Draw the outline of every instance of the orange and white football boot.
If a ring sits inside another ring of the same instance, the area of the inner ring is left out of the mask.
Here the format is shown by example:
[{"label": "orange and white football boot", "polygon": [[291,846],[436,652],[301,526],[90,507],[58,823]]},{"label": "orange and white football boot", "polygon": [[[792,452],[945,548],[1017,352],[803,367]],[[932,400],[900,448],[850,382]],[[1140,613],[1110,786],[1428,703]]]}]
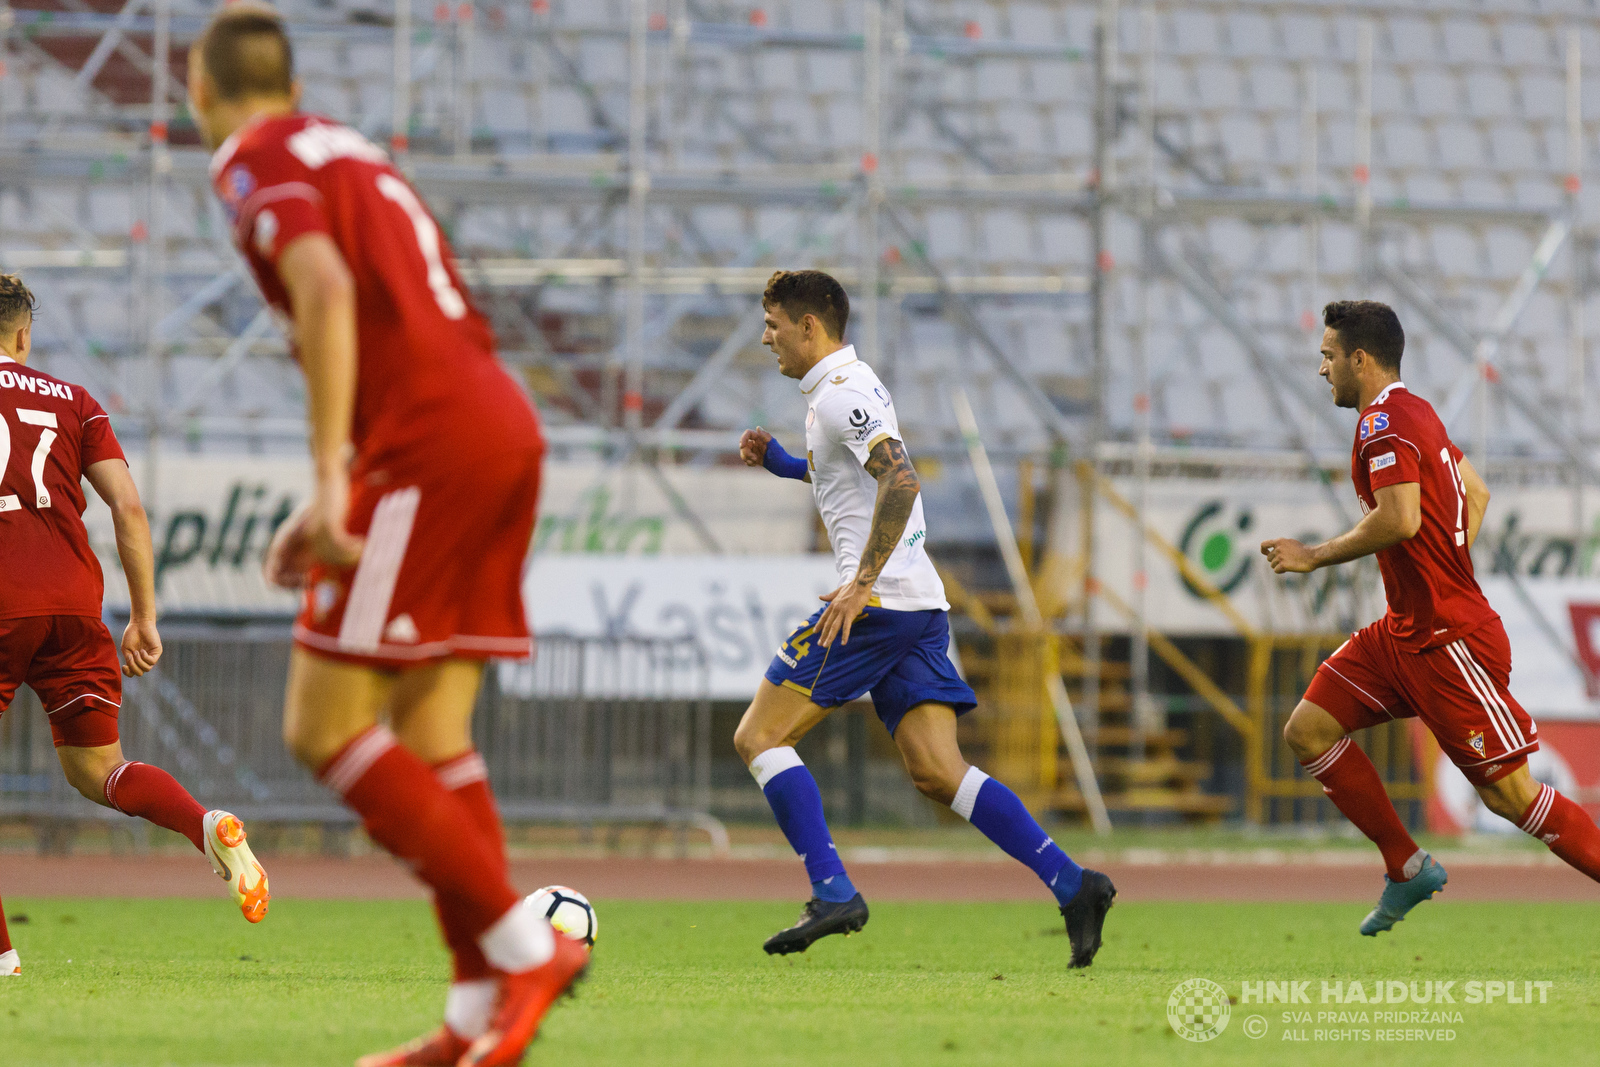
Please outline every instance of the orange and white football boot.
[{"label": "orange and white football boot", "polygon": [[228,883],[231,892],[246,920],[253,924],[265,918],[271,898],[267,874],[255,857],[246,841],[246,833],[240,820],[230,813],[213,809],[204,815],[204,832],[205,854],[217,874]]},{"label": "orange and white football boot", "polygon": [[536,1035],[543,1018],[557,998],[570,991],[587,969],[591,953],[583,944],[558,934],[554,938],[554,953],[550,960],[533,969],[506,976],[502,981],[496,1012],[488,1032],[474,1041],[458,1062],[458,1067],[513,1067],[521,1061],[525,1051]]}]

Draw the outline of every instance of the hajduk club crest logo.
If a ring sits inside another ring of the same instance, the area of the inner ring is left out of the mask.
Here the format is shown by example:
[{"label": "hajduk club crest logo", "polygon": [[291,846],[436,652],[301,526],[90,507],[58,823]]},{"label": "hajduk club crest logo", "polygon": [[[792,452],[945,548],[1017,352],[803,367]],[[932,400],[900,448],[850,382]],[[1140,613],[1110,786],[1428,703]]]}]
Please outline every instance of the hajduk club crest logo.
[{"label": "hajduk club crest logo", "polygon": [[1231,1013],[1230,999],[1225,989],[1220,985],[1207,979],[1193,978],[1183,982],[1174,988],[1169,996],[1167,1014],[1169,1024],[1179,1037],[1195,1043],[1203,1043],[1214,1039],[1227,1029]]}]

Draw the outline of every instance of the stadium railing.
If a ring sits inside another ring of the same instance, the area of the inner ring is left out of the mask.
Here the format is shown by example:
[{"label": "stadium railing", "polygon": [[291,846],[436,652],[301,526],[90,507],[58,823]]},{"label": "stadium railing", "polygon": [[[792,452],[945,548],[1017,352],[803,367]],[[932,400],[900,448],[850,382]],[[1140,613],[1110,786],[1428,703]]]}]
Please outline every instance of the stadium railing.
[{"label": "stadium railing", "polygon": [[[676,831],[680,851],[690,831],[705,833],[716,853],[727,852],[725,826],[710,815],[711,719],[708,661],[698,643],[687,640],[540,635],[534,663],[490,662],[474,716],[474,738],[483,757],[507,823],[557,823],[583,826],[637,824]],[[120,728],[125,755],[169,769],[204,805],[231,810],[247,821],[284,824],[321,824],[337,831],[353,826],[355,817],[290,756],[281,738],[281,717],[290,645],[287,620],[211,620],[164,624],[165,651],[159,668],[141,679],[125,679]],[[32,824],[43,848],[69,848],[76,826],[90,820],[125,821],[122,815],[89,802],[67,785],[54,757],[48,721],[31,691],[24,688],[0,722],[0,820]]]}]

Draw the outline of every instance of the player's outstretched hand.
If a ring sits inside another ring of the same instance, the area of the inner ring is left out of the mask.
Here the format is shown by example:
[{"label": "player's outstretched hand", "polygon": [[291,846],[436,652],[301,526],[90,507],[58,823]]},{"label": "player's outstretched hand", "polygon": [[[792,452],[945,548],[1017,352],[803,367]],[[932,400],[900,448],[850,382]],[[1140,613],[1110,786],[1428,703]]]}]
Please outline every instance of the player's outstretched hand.
[{"label": "player's outstretched hand", "polygon": [[841,645],[847,645],[853,623],[867,607],[871,597],[871,585],[861,586],[852,578],[830,593],[823,594],[819,597],[828,604],[820,618],[818,631],[821,647],[830,648],[835,636],[842,636]]},{"label": "player's outstretched hand", "polygon": [[154,620],[132,619],[126,628],[121,640],[122,670],[124,675],[130,677],[142,676],[154,667],[162,654],[163,646]]},{"label": "player's outstretched hand", "polygon": [[1280,538],[1262,542],[1260,548],[1275,573],[1308,573],[1316,569],[1316,563],[1310,548],[1301,542],[1290,538]]},{"label": "player's outstretched hand", "polygon": [[747,430],[740,437],[740,456],[747,466],[754,467],[763,466],[767,445],[772,439],[772,435],[761,427]]}]

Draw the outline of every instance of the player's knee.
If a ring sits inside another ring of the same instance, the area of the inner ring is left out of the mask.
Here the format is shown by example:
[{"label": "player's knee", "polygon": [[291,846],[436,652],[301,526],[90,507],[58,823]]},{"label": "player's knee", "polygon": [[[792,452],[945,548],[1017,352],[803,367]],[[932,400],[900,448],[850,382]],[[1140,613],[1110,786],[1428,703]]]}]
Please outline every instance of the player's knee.
[{"label": "player's knee", "polygon": [[[1532,799],[1525,800],[1517,795],[1517,791],[1503,780],[1497,783],[1476,787],[1485,805],[1493,813],[1515,824],[1520,823]],[[1532,792],[1537,796],[1537,785]]]},{"label": "player's knee", "polygon": [[[1312,759],[1324,753],[1343,736],[1335,721],[1325,714],[1318,716],[1310,715],[1297,708],[1285,725],[1283,733],[1285,741],[1300,760]],[[1320,723],[1319,718],[1328,720]],[[1331,729],[1328,723],[1335,723]]]},{"label": "player's knee", "polygon": [[1514,823],[1519,822],[1523,812],[1496,790],[1482,789],[1480,795],[1486,807],[1495,814]]},{"label": "player's knee", "polygon": [[914,759],[907,759],[907,769],[915,787],[922,795],[947,806],[953,802],[965,771],[963,766],[959,771],[932,761],[922,761]]},{"label": "player's knee", "polygon": [[283,733],[285,745],[298,762],[315,773],[338,749],[330,749],[320,731],[309,727],[303,720],[285,718]]},{"label": "player's knee", "polygon": [[747,716],[737,727],[734,736],[734,746],[741,759],[747,766],[761,753],[778,745],[782,739],[774,736],[771,731],[754,722]]},{"label": "player's knee", "polygon": [[87,799],[102,806],[109,806],[105,794],[105,782],[117,764],[103,765],[97,761],[73,760],[63,762],[62,769],[69,784]]},{"label": "player's knee", "polygon": [[930,799],[947,806],[954,801],[959,785],[959,780],[954,780],[949,776],[937,771],[929,771],[921,773],[913,772],[912,776],[915,787],[923,795]]}]

